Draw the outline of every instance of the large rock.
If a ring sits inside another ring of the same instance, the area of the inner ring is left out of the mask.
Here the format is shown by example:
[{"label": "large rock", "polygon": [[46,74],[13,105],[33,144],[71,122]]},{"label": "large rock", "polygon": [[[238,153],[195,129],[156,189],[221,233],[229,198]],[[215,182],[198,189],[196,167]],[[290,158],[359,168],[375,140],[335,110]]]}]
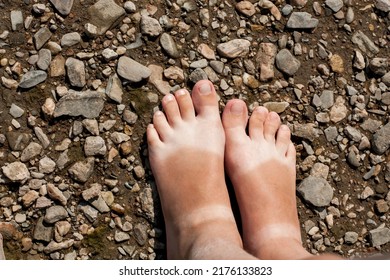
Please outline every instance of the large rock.
[{"label": "large rock", "polygon": [[374,247],[386,244],[386,243],[390,242],[390,229],[388,228],[379,228],[369,231],[371,244]]},{"label": "large rock", "polygon": [[117,74],[114,74],[110,76],[110,77],[107,84],[106,91],[107,96],[112,100],[120,104],[122,101],[123,91],[121,82]]},{"label": "large rock", "polygon": [[150,17],[146,15],[143,15],[141,18],[140,29],[141,27],[141,33],[152,37],[155,37],[161,34],[162,30],[162,28],[158,20],[154,18]]},{"label": "large rock", "polygon": [[180,56],[176,43],[172,37],[172,36],[167,33],[163,33],[160,38],[160,43],[165,52],[171,57],[173,58],[177,58]]},{"label": "large rock", "polygon": [[14,182],[20,182],[25,180],[29,178],[30,177],[30,173],[27,168],[27,167],[24,163],[18,162],[14,162],[2,167],[3,174],[9,179]]},{"label": "large rock", "polygon": [[100,0],[88,9],[88,12],[90,16],[90,22],[97,27],[97,34],[102,36],[105,32],[119,23],[126,12],[122,7],[116,4],[114,0]]},{"label": "large rock", "polygon": [[104,94],[98,92],[92,91],[77,92],[75,91],[69,91],[69,93],[60,99],[56,106],[54,113],[54,117],[57,117],[65,115],[74,116],[83,116],[90,119],[97,118],[103,108],[104,104]]},{"label": "large rock", "polygon": [[331,201],[333,197],[333,189],[325,179],[317,177],[309,176],[303,180],[297,189],[298,193],[302,196],[305,201],[314,206],[319,207],[323,207],[328,206]]},{"label": "large rock", "polygon": [[279,70],[286,74],[290,76],[294,75],[298,70],[300,67],[300,61],[293,56],[287,49],[282,49],[276,56],[276,65]]},{"label": "large rock", "polygon": [[99,136],[90,136],[86,138],[84,146],[84,151],[86,156],[105,155],[107,151],[107,146],[106,148],[105,142],[103,138]]},{"label": "large rock", "polygon": [[370,56],[372,56],[378,53],[379,53],[379,48],[375,45],[376,44],[370,40],[362,31],[358,30],[353,35],[351,41],[358,46],[360,50]]},{"label": "large rock", "polygon": [[377,0],[375,6],[377,9],[381,11],[386,13],[390,11],[390,0]]},{"label": "large rock", "polygon": [[225,43],[222,43],[217,46],[217,50],[220,55],[224,57],[231,58],[243,57],[247,55],[249,53],[250,41],[243,39],[234,39]]},{"label": "large rock", "polygon": [[390,122],[389,122],[381,128],[373,135],[372,142],[372,147],[373,151],[377,154],[382,154],[386,152],[389,149],[390,145]]},{"label": "large rock", "polygon": [[74,0],[50,0],[50,1],[55,8],[62,16],[66,16],[70,14],[73,4]]},{"label": "large rock", "polygon": [[143,80],[143,79],[147,79],[151,74],[151,70],[147,67],[128,57],[124,56],[123,56],[118,60],[117,72],[120,77],[131,82],[139,82]]},{"label": "large rock", "polygon": [[34,229],[33,235],[33,239],[39,241],[49,242],[52,240],[53,232],[53,227],[48,225],[49,224],[44,223],[44,217],[40,217],[37,222]]},{"label": "large rock", "polygon": [[49,223],[47,224],[52,224],[56,222],[64,219],[68,217],[68,213],[64,207],[62,206],[54,205],[56,206],[51,206],[51,207],[47,209],[44,218],[44,222]]},{"label": "large rock", "polygon": [[45,26],[40,29],[34,34],[33,39],[35,46],[36,50],[40,50],[46,42],[50,39],[52,34],[50,30]]}]

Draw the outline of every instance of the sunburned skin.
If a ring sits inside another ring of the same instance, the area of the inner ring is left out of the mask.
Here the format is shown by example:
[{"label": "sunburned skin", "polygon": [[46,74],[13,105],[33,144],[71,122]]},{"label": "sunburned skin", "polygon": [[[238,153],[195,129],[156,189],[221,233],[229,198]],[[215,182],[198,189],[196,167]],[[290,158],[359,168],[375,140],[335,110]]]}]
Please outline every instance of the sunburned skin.
[{"label": "sunburned skin", "polygon": [[[160,196],[167,232],[167,254],[170,259],[196,258],[211,259],[221,259],[254,258],[242,250],[242,242],[232,213],[224,175],[224,156],[225,136],[219,114],[217,97],[213,85],[208,81],[201,81],[195,85],[191,95],[185,90],[180,90],[173,95],[166,95],[161,102],[165,113],[157,112],[153,118],[153,124],[148,126],[147,133],[149,149],[149,158]],[[213,247],[213,250],[206,249]]]},{"label": "sunburned skin", "polygon": [[[295,188],[295,149],[291,141],[289,128],[281,123],[279,116],[275,113],[270,113],[263,107],[256,108],[249,119],[246,104],[240,100],[231,100],[226,104],[221,121],[216,93],[213,85],[208,81],[199,81],[194,87],[191,95],[184,89],[178,91],[173,95],[165,95],[162,101],[163,112],[159,111],[154,114],[153,121],[147,128],[149,159],[152,171],[156,181],[165,221],[167,237],[167,255],[169,259],[294,259],[338,258],[332,255],[312,256],[302,246],[296,203]],[[239,206],[243,225],[243,238],[239,235],[231,208],[225,181],[225,168],[232,181]],[[248,136],[245,129],[249,121]]]}]

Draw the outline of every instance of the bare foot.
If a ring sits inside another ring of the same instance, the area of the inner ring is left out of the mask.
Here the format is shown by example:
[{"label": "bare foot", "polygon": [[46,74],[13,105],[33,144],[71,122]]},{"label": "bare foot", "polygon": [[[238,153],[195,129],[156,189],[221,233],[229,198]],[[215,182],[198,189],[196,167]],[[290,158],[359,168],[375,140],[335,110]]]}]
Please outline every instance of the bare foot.
[{"label": "bare foot", "polygon": [[249,119],[249,137],[246,132],[248,117],[247,107],[242,100],[230,100],[224,110],[222,118],[226,136],[226,151],[225,162],[227,171],[233,183],[241,214],[243,226],[243,236],[244,248],[257,257],[263,259],[297,259],[308,258],[312,256],[301,246],[301,237],[296,203],[295,186],[296,173],[295,160],[295,149],[290,139],[290,129],[285,125],[281,125],[279,116],[273,112],[269,113],[265,107],[256,107]]},{"label": "bare foot", "polygon": [[153,118],[153,124],[149,125],[147,131],[150,164],[157,184],[166,226],[167,236],[167,254],[170,259],[200,258],[207,259],[221,259],[254,258],[242,250],[242,242],[231,209],[224,178],[224,153],[225,137],[219,114],[217,97],[213,85],[208,81],[200,81],[194,87],[191,100],[190,94],[184,89],[178,91],[173,95],[167,95],[163,98],[162,103],[165,114],[161,112],[156,112]]}]

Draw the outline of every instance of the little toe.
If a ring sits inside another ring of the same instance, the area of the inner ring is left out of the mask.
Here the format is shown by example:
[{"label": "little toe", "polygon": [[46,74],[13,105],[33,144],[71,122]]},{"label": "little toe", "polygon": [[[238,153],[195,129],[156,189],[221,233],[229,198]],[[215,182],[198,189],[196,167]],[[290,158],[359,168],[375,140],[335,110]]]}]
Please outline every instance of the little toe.
[{"label": "little toe", "polygon": [[281,125],[278,130],[277,132],[276,141],[276,147],[279,152],[283,155],[286,155],[289,148],[290,142],[291,144],[290,135],[291,135],[289,127],[286,125]]},{"label": "little toe", "polygon": [[287,151],[286,155],[287,159],[294,163],[295,166],[296,158],[296,150],[294,144],[290,141]]},{"label": "little toe", "polygon": [[179,89],[175,94],[175,96],[177,101],[181,116],[184,120],[188,120],[196,118],[195,117],[195,111],[193,103],[190,95],[188,91],[184,89]]},{"label": "little toe", "polygon": [[162,105],[167,118],[168,122],[171,126],[173,126],[182,119],[181,116],[178,104],[174,95],[170,94],[168,94],[163,97],[162,101]]},{"label": "little toe", "polygon": [[146,131],[147,137],[148,147],[152,147],[152,148],[161,144],[162,144],[161,140],[158,133],[153,124],[149,124]]},{"label": "little toe", "polygon": [[276,134],[280,126],[280,118],[278,114],[274,112],[270,112],[267,117],[264,123],[264,137],[267,141],[274,142],[275,142],[276,138]]},{"label": "little toe", "polygon": [[210,81],[206,80],[201,80],[196,83],[192,91],[192,98],[194,106],[198,116],[209,118],[219,118],[219,109],[217,95],[215,89],[213,85]]},{"label": "little toe", "polygon": [[264,138],[264,123],[268,115],[268,111],[267,108],[261,106],[257,106],[259,107],[256,107],[251,116],[249,120],[249,135],[251,139],[255,140],[259,140]]}]

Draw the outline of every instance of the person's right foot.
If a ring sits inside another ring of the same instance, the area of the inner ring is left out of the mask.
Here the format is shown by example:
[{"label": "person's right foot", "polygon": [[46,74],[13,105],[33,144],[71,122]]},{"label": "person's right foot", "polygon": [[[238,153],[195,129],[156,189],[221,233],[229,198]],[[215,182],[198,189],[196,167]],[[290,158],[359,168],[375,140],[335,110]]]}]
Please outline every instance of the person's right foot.
[{"label": "person's right foot", "polygon": [[263,107],[256,107],[249,119],[249,137],[246,132],[248,117],[246,104],[240,100],[230,100],[224,110],[222,119],[226,137],[225,160],[226,169],[234,187],[242,219],[244,248],[257,257],[263,259],[298,259],[307,258],[311,256],[302,246],[296,202],[295,187],[296,170],[295,163],[295,149],[290,139],[290,130],[286,125],[282,125],[279,116]]}]

